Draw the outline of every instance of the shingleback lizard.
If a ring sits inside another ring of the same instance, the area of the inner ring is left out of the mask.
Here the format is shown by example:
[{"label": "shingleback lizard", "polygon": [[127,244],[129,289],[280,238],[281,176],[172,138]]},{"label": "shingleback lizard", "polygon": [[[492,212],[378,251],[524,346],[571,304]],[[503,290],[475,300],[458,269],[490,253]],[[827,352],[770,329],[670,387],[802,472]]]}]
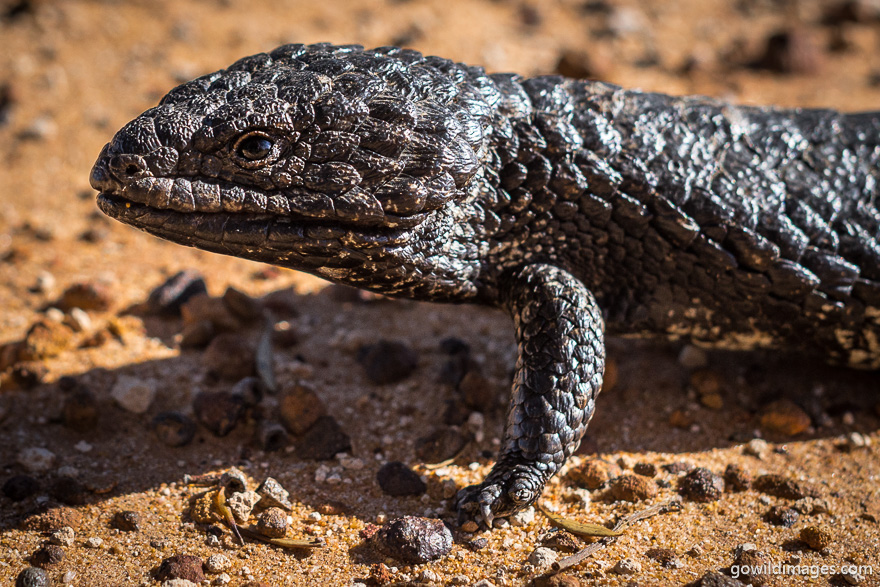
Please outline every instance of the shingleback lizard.
[{"label": "shingleback lizard", "polygon": [[547,76],[528,79],[512,74],[488,74],[482,69],[400,48],[293,44],[239,60],[228,68],[181,85],[119,131],[101,153],[90,176],[101,210],[111,217],[174,242],[309,272],[329,280],[403,298],[500,306],[514,318],[518,355],[505,434],[496,464],[483,483],[463,489],[456,498],[460,514],[487,522],[529,506],[577,447],[591,417],[604,374],[604,335],[652,335],[735,349],[771,347],[813,352],[832,362],[875,369],[880,365],[880,212],[877,207],[880,148],[880,113],[843,114],[828,110],[735,107],[712,99],[630,91],[608,84]]}]

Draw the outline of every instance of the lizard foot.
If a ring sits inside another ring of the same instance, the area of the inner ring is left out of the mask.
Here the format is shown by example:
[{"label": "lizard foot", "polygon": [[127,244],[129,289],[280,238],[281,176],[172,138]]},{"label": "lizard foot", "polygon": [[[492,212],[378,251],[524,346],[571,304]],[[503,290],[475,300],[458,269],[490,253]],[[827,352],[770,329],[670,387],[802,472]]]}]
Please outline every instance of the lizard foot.
[{"label": "lizard foot", "polygon": [[533,473],[520,470],[499,476],[491,475],[481,484],[469,486],[459,491],[456,497],[459,524],[469,520],[485,523],[488,528],[492,528],[494,519],[511,515],[531,505],[540,495],[543,489],[543,482]]}]

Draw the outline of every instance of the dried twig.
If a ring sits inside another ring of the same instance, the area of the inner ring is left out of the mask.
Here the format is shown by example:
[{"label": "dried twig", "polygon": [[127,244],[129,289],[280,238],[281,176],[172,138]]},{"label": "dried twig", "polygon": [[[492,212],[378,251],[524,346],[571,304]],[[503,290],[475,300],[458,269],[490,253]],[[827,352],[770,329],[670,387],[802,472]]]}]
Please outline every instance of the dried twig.
[{"label": "dried twig", "polygon": [[[612,531],[620,531],[623,527],[631,525],[637,522],[666,512],[679,510],[681,506],[681,502],[679,498],[674,498],[664,502],[634,513],[621,519],[614,527]],[[561,560],[554,562],[551,568],[551,573],[557,573],[574,566],[578,564],[590,556],[597,551],[616,541],[617,536],[608,536],[588,546],[574,554]]]}]

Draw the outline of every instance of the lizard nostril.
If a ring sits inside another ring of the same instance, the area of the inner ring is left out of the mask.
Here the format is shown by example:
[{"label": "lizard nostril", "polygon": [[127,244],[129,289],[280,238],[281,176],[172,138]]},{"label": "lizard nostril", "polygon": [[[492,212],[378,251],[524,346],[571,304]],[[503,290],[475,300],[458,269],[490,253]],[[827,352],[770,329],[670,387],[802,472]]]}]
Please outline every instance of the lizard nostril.
[{"label": "lizard nostril", "polygon": [[108,164],[111,173],[121,180],[129,180],[137,178],[146,171],[147,167],[145,162],[141,156],[126,154],[111,157]]}]

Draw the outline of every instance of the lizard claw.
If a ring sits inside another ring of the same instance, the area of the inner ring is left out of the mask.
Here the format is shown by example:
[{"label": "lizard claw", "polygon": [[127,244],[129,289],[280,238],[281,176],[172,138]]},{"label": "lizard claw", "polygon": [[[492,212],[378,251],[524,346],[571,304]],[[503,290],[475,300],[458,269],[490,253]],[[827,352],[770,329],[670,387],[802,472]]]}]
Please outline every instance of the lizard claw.
[{"label": "lizard claw", "polygon": [[480,509],[482,520],[490,530],[493,526],[494,515],[491,510],[491,506],[487,503],[480,504]]}]

